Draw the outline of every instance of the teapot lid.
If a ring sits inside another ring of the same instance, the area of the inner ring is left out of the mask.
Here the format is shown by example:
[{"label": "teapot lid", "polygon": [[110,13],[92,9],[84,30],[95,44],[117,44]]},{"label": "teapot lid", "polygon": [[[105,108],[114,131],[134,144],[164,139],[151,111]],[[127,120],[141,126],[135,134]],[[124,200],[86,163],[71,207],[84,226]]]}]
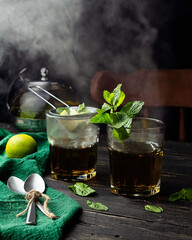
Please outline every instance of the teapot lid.
[{"label": "teapot lid", "polygon": [[[44,82],[48,80],[47,74],[48,76],[48,69],[44,67],[42,67],[40,71],[41,76],[40,83],[41,81]],[[23,75],[27,70],[27,68],[22,69],[19,73],[19,77],[22,81],[23,82],[31,82],[31,79],[28,77],[24,77]]]},{"label": "teapot lid", "polygon": [[[40,70],[41,77],[40,80],[31,81],[31,79],[29,78],[23,77],[21,73],[20,76],[20,78],[24,80],[22,81],[25,82],[27,88],[31,86],[34,86],[39,85],[43,87],[50,86],[53,84],[53,85],[57,84],[55,85],[59,84],[56,82],[52,82],[48,81],[48,76],[47,78],[48,73],[48,69],[44,67],[43,66]],[[22,74],[24,72],[23,70]],[[25,71],[27,70],[26,68]]]},{"label": "teapot lid", "polygon": [[40,71],[41,73],[41,79],[42,81],[46,81],[49,79],[47,78],[48,72],[48,68],[47,70],[44,66],[43,69],[42,67]]}]

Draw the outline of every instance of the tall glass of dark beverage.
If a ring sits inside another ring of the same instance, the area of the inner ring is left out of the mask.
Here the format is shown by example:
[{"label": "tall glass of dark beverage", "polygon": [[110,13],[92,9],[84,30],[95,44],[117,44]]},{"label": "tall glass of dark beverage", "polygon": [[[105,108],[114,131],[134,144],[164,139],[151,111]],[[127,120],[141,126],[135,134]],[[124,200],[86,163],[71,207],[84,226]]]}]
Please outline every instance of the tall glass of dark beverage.
[{"label": "tall glass of dark beverage", "polygon": [[109,125],[107,129],[108,139],[108,145],[110,164],[110,176],[111,192],[115,194],[123,195],[128,196],[136,196],[140,197],[151,196],[156,194],[160,191],[161,175],[163,155],[164,135],[165,128],[163,122],[155,119],[145,118],[135,118],[133,121],[131,130],[130,137],[123,142],[120,141],[113,137],[112,132],[113,128]]},{"label": "tall glass of dark beverage", "polygon": [[[57,114],[55,110],[49,111],[46,115],[46,119],[47,133],[50,149],[51,175],[52,179],[71,180],[88,180],[92,178],[96,175],[96,171],[97,155],[99,136],[99,129],[98,125],[89,122],[92,117],[96,114],[96,108],[90,107],[86,108],[91,112],[82,114],[74,115],[61,115]],[[76,111],[78,107],[69,107]]]}]

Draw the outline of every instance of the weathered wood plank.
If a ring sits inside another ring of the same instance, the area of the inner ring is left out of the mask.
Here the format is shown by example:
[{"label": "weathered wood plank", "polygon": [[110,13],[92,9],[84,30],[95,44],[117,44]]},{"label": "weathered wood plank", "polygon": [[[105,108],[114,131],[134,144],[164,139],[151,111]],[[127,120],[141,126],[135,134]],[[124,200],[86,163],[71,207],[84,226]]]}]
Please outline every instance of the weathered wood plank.
[{"label": "weathered wood plank", "polygon": [[118,217],[111,215],[102,214],[97,212],[84,211],[79,221],[65,239],[114,239],[147,240],[151,239],[156,240],[166,240],[164,239],[171,240],[187,240],[192,239],[191,235],[192,233],[191,228],[186,227],[178,225],[174,225],[167,221],[158,221],[158,219],[153,221],[148,221],[141,219]]}]

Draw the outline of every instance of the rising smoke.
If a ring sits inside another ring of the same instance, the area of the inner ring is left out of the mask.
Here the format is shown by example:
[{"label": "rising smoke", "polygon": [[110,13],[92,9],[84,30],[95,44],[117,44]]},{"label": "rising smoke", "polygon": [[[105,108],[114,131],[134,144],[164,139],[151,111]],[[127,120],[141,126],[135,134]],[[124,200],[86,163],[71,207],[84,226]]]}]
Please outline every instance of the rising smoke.
[{"label": "rising smoke", "polygon": [[27,67],[32,78],[38,78],[40,69],[43,65],[49,69],[50,79],[61,78],[67,82],[69,78],[71,83],[78,91],[86,103],[90,103],[89,90],[89,84],[91,79],[96,72],[103,69],[112,69],[119,72],[127,73],[139,68],[156,68],[153,53],[153,45],[157,37],[158,33],[157,29],[152,25],[148,10],[155,1],[131,0],[42,0],[30,0],[26,1],[22,0],[0,0],[0,78],[8,84],[12,81],[14,77],[22,68]]}]

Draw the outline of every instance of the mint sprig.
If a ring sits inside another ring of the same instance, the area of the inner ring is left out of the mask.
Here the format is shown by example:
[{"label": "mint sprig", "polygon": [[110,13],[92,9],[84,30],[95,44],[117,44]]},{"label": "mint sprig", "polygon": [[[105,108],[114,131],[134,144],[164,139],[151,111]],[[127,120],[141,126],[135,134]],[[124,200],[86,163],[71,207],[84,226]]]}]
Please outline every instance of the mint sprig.
[{"label": "mint sprig", "polygon": [[121,110],[117,111],[120,106],[123,102],[125,98],[125,94],[121,90],[121,88],[122,84],[118,84],[116,88],[114,89],[112,93],[106,90],[103,91],[103,96],[106,102],[102,105],[101,109],[97,109],[97,114],[89,121],[92,123],[97,123],[108,124],[112,126],[113,128],[113,137],[123,142],[125,140],[130,136],[131,126],[133,117],[134,117],[139,113],[145,103],[142,101],[135,101],[129,102],[123,106]]}]

